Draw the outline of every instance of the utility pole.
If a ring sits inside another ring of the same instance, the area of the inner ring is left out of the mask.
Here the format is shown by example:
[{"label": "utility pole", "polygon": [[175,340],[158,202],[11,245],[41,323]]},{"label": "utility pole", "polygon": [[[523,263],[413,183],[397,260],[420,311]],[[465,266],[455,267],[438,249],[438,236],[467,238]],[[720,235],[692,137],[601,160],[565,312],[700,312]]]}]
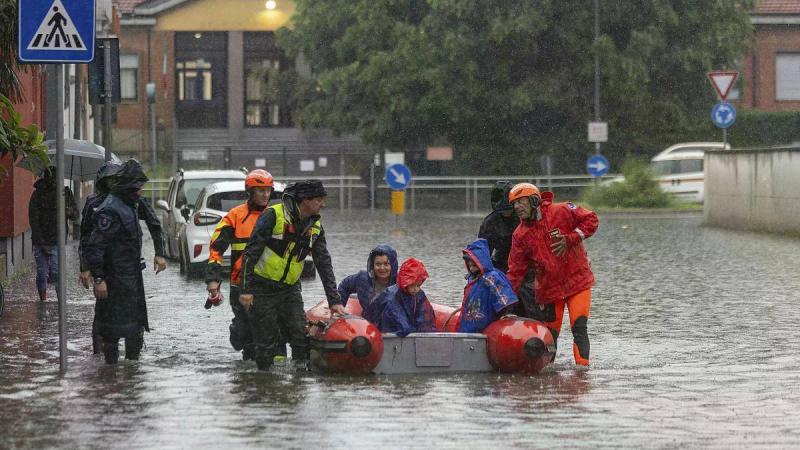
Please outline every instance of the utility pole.
[{"label": "utility pole", "polygon": [[[594,0],[594,42],[595,46],[594,59],[594,103],[595,121],[600,122],[600,80],[599,57],[596,46],[599,39],[599,0]],[[600,142],[595,142],[595,154],[600,154]]]}]

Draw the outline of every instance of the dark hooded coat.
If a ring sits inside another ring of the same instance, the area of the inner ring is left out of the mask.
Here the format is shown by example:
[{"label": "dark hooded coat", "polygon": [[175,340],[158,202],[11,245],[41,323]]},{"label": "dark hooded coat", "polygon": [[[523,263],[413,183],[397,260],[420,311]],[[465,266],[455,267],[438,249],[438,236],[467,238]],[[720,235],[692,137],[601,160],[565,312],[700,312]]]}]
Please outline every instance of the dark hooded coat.
[{"label": "dark hooded coat", "polygon": [[84,247],[85,262],[93,277],[105,279],[108,290],[108,296],[105,307],[100,309],[97,319],[99,334],[105,338],[120,338],[135,337],[144,329],[149,331],[146,303],[142,275],[144,264],[141,257],[142,239],[142,231],[139,222],[138,206],[139,198],[136,193],[143,183],[143,173],[137,177],[138,170],[127,178],[122,175],[119,182],[96,210],[94,216],[94,228]]}]

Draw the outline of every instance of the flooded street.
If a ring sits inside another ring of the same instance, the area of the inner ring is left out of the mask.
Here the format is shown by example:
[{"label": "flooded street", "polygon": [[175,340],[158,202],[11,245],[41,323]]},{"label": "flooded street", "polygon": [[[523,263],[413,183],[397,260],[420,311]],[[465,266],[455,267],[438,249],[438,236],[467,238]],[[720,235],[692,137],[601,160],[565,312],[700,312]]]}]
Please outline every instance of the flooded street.
[{"label": "flooded street", "polygon": [[[203,310],[206,293],[202,280],[187,280],[179,274],[177,261],[157,277],[152,270],[152,243],[147,239],[145,281],[152,332],[146,335],[142,361],[106,366],[100,356],[92,356],[90,334],[94,297],[77,284],[76,242],[70,242],[68,291],[69,370],[64,378],[58,376],[58,312],[53,289],[44,305],[37,302],[32,280],[7,293],[6,310],[0,326],[0,448],[410,448],[598,448],[669,448],[796,447],[800,445],[800,338],[797,314],[800,285],[800,239],[700,227],[698,214],[657,215],[601,215],[601,228],[586,244],[597,280],[589,329],[592,347],[591,370],[579,370],[573,363],[568,322],[563,328],[556,362],[538,376],[484,374],[447,376],[375,376],[353,377],[298,373],[286,365],[261,374],[252,362],[242,362],[228,343],[229,306]],[[419,213],[396,221],[383,213],[354,212],[348,216],[329,209],[322,213],[337,280],[365,267],[368,251],[382,241],[396,247],[401,260],[412,255],[424,261],[431,276],[423,287],[432,301],[459,306],[464,282],[460,249],[476,235],[481,217]],[[325,298],[319,280],[303,284],[307,308]]]}]

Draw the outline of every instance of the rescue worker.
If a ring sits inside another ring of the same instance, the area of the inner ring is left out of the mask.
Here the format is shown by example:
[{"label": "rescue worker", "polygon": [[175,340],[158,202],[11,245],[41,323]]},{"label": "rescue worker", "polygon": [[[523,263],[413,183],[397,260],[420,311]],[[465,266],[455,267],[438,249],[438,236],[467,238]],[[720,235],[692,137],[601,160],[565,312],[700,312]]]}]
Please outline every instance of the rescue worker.
[{"label": "rescue worker", "polygon": [[596,213],[570,203],[553,203],[553,192],[540,193],[537,187],[529,183],[519,183],[509,192],[509,200],[521,221],[513,236],[509,264],[508,277],[514,289],[518,294],[526,272],[532,267],[535,271],[535,296],[539,317],[534,317],[545,322],[556,340],[560,331],[565,305],[568,310],[574,340],[573,353],[576,364],[588,366],[590,346],[587,326],[591,302],[591,288],[595,281],[582,241],[594,234],[598,227],[598,219]]},{"label": "rescue worker", "polygon": [[365,317],[375,324],[382,333],[394,333],[401,337],[416,332],[435,332],[435,313],[421,286],[427,278],[428,274],[422,262],[414,258],[409,258],[400,266],[397,278],[397,283],[389,287],[376,299],[373,309],[375,317]]},{"label": "rescue worker", "polygon": [[355,274],[346,277],[339,283],[338,292],[344,306],[352,294],[356,294],[362,310],[362,317],[366,318],[371,305],[378,296],[387,288],[396,283],[398,268],[397,254],[394,248],[387,244],[379,244],[369,254],[367,264],[367,270],[362,270]]},{"label": "rescue worker", "polygon": [[[87,197],[81,216],[79,247],[79,256],[80,272],[79,281],[87,289],[92,286],[92,276],[87,266],[84,256],[84,248],[94,228],[94,212],[103,202],[110,192],[122,167],[120,164],[110,161],[103,164],[98,170],[95,180],[95,192]],[[156,258],[154,262],[156,269],[165,270],[166,263],[163,234],[160,222],[154,211],[144,199],[140,198],[137,204],[137,211],[141,219],[145,221],[152,239]],[[100,300],[95,302],[95,316],[93,320],[92,329],[93,350],[94,354],[101,353],[102,340],[97,332],[97,319],[100,315],[99,310],[108,303]]]},{"label": "rescue worker", "polygon": [[254,360],[253,340],[247,313],[239,302],[242,261],[241,257],[258,219],[268,205],[274,186],[272,174],[264,170],[257,169],[250,172],[245,179],[245,188],[248,195],[247,202],[231,209],[219,223],[211,236],[210,251],[206,274],[206,280],[209,297],[206,307],[210,307],[209,302],[215,306],[221,303],[220,288],[223,256],[228,247],[232,247],[230,261],[230,283],[229,300],[234,316],[230,325],[230,342],[235,350],[242,351],[244,360]]},{"label": "rescue worker", "polygon": [[510,313],[518,300],[505,274],[494,267],[489,255],[489,245],[485,239],[478,239],[466,247],[462,252],[467,272],[467,284],[465,288],[461,308],[461,313],[457,331],[468,333],[481,333],[486,327],[506,313]]},{"label": "rescue worker", "polygon": [[511,246],[512,235],[519,223],[519,219],[514,213],[513,208],[508,200],[508,194],[514,185],[511,181],[503,180],[496,182],[491,192],[491,200],[492,212],[484,218],[479,230],[478,237],[487,240],[488,250],[491,257],[491,261],[496,269],[505,273],[509,267],[507,261]]},{"label": "rescue worker", "polygon": [[[110,193],[94,213],[94,227],[84,245],[83,258],[93,277],[94,293],[98,301],[107,302],[98,311],[97,330],[103,341],[103,351],[106,363],[115,364],[119,357],[118,340],[125,338],[125,358],[131,360],[139,359],[143,341],[143,332],[149,330],[144,289],[141,271],[146,267],[141,257],[142,243],[142,233],[139,222],[139,205],[143,186],[148,180],[140,164],[134,160],[128,160],[120,169],[117,182],[112,188]],[[156,275],[164,270],[167,265],[162,256],[155,256]]]},{"label": "rescue worker", "polygon": [[[491,203],[493,211],[484,218],[479,230],[478,237],[487,240],[490,255],[494,267],[504,273],[508,271],[508,257],[511,247],[513,233],[520,221],[508,200],[508,194],[515,184],[507,180],[501,180],[496,182],[491,192]],[[519,301],[515,307],[515,313],[523,317],[535,317],[534,282],[534,273],[531,269],[527,274],[518,292]]]},{"label": "rescue worker", "polygon": [[291,343],[292,357],[299,368],[305,367],[308,359],[308,340],[306,334],[306,319],[299,280],[304,266],[304,259],[310,253],[317,269],[332,313],[344,315],[344,308],[338,293],[330,255],[327,249],[325,234],[320,221],[320,211],[325,206],[327,193],[320,180],[307,180],[292,184],[285,189],[281,203],[268,207],[258,220],[242,257],[242,276],[239,300],[244,309],[250,312],[250,320],[253,337],[255,360],[260,371],[269,369],[281,343],[281,335]]}]

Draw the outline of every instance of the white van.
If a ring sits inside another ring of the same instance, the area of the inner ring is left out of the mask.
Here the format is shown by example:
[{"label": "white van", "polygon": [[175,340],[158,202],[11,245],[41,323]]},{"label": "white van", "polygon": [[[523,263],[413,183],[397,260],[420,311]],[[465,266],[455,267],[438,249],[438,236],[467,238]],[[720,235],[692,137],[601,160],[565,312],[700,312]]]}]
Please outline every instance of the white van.
[{"label": "white van", "polygon": [[682,200],[702,203],[704,199],[704,154],[706,150],[716,149],[731,148],[719,142],[694,142],[676,144],[669,147],[651,159],[651,170],[663,190]]}]

